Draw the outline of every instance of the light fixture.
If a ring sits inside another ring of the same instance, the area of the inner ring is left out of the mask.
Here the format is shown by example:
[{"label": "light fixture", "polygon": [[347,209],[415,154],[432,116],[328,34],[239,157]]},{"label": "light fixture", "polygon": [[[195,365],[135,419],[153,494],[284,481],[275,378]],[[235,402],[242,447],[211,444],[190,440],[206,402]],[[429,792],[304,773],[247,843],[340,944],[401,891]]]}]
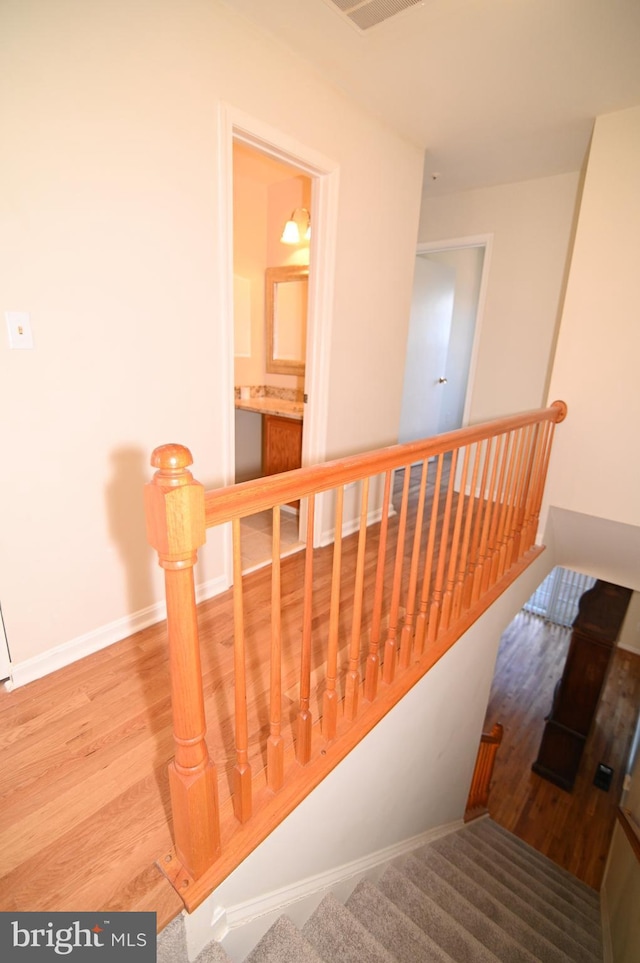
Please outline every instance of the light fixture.
[{"label": "light fixture", "polygon": [[297,244],[304,240],[310,240],[310,212],[305,208],[296,208],[292,213],[290,218],[286,223],[281,236],[281,242],[288,244]]}]

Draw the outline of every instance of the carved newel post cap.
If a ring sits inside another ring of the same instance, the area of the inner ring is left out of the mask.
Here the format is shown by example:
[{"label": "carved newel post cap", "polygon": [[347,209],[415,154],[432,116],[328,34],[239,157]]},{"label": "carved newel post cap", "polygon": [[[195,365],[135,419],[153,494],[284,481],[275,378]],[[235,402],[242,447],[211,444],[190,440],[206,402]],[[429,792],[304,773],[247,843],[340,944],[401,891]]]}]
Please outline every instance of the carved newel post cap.
[{"label": "carved newel post cap", "polygon": [[151,466],[163,472],[172,473],[181,472],[187,469],[187,467],[193,464],[193,458],[189,449],[184,446],[173,443],[163,445],[154,449],[151,456]]}]

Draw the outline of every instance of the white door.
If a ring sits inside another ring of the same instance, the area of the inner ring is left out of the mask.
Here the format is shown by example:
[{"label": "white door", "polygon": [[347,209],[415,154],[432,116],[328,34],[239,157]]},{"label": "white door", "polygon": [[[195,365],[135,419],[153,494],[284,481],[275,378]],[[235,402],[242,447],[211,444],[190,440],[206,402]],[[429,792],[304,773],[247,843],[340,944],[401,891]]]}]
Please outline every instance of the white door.
[{"label": "white door", "polygon": [[453,313],[455,286],[455,269],[451,266],[435,262],[422,257],[416,257],[411,313],[409,328],[399,435],[399,442],[404,443],[438,434],[444,387],[446,383],[445,371]]}]

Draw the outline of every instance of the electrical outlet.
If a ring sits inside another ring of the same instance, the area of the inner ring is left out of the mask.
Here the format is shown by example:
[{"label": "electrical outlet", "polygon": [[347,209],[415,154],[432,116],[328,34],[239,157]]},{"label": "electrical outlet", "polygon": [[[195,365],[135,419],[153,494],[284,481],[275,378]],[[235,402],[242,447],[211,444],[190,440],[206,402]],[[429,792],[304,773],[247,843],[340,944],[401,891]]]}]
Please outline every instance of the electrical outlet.
[{"label": "electrical outlet", "polygon": [[8,331],[10,348],[15,349],[32,349],[34,345],[29,313],[22,311],[6,311],[5,315]]}]

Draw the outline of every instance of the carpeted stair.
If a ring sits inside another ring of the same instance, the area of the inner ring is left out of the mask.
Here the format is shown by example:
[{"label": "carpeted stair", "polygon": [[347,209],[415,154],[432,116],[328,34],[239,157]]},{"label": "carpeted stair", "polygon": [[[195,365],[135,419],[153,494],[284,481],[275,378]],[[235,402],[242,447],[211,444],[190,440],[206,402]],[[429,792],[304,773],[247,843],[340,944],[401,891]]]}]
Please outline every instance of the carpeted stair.
[{"label": "carpeted stair", "polygon": [[[417,963],[428,960],[437,963],[532,963],[537,960],[546,963],[594,963],[603,959],[598,894],[489,819],[481,819],[433,842],[387,868],[376,882],[361,880],[344,905],[329,893],[299,931],[286,916],[280,917],[246,959],[246,963]],[[229,960],[221,947],[211,943],[198,958],[199,963]]]}]

